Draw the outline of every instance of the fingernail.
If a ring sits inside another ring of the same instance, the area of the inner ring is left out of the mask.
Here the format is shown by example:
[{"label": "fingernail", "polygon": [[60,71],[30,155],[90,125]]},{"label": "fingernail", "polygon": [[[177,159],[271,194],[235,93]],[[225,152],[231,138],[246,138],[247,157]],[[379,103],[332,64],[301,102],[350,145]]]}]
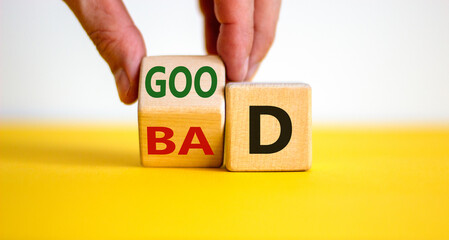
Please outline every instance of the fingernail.
[{"label": "fingernail", "polygon": [[245,81],[246,78],[245,78],[247,75],[249,63],[249,58],[248,56],[244,63],[243,68],[243,69],[247,71],[242,73],[244,74],[242,74],[243,76],[238,80],[241,81]]},{"label": "fingernail", "polygon": [[253,65],[248,69],[247,75],[245,79],[247,81],[251,81],[258,69],[260,65],[260,63],[257,63]]},{"label": "fingernail", "polygon": [[120,69],[116,71],[114,75],[118,92],[119,96],[122,101],[126,99],[127,94],[130,87],[130,82],[125,71],[121,68]]}]

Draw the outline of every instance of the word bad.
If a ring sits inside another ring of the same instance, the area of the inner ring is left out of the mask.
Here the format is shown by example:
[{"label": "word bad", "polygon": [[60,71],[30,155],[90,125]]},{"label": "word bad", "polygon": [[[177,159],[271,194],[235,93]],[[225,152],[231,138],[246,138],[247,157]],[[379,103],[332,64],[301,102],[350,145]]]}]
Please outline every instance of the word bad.
[{"label": "word bad", "polygon": [[[280,151],[287,146],[291,138],[292,132],[292,123],[288,114],[281,108],[273,106],[249,106],[249,154],[270,154]],[[173,137],[174,133],[172,129],[167,127],[147,127],[148,155],[162,155],[169,154],[175,151],[176,146],[174,142],[170,140]],[[190,149],[202,149],[205,155],[212,155],[214,154],[201,128],[199,127],[190,127],[179,151],[177,155],[187,155]],[[274,143],[266,145],[261,145],[260,142],[261,135],[260,122],[260,115],[270,115],[276,118],[279,122],[281,128],[279,137]],[[165,145],[165,149],[157,149],[157,142]],[[192,143],[193,139],[196,135],[199,143]],[[162,137],[157,138],[157,132],[164,133]]]},{"label": "word bad", "polygon": [[[188,68],[182,66],[178,66],[171,71],[169,78],[169,89],[173,96],[177,98],[182,98],[188,95],[191,89],[192,85],[192,75]],[[194,77],[194,87],[196,92],[200,97],[205,98],[211,97],[214,93],[217,87],[217,75],[213,68],[209,66],[202,66],[196,73]],[[152,78],[155,73],[165,73],[165,67],[161,66],[155,66],[149,70],[146,76],[145,81],[145,87],[147,92],[151,97],[158,98],[164,97],[166,94],[166,79],[161,79],[155,80],[155,85],[159,87],[159,91],[155,91],[152,87]],[[208,73],[211,78],[211,85],[209,90],[205,91],[201,90],[201,77],[204,73]],[[175,79],[178,74],[183,74],[186,79],[186,84],[183,90],[178,91],[175,86]]]}]

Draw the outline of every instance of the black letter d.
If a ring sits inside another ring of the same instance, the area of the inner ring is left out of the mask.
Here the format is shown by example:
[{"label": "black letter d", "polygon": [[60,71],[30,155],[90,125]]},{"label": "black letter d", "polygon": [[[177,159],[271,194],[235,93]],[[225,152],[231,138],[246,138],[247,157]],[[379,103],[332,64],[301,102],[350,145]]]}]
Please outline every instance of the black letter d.
[{"label": "black letter d", "polygon": [[[249,117],[249,150],[250,154],[268,154],[277,152],[283,149],[289,142],[291,138],[292,132],[292,125],[291,120],[288,114],[282,109],[277,107],[271,106],[250,106]],[[272,115],[279,121],[280,125],[280,135],[278,139],[273,143],[269,145],[260,145],[260,114]]]}]

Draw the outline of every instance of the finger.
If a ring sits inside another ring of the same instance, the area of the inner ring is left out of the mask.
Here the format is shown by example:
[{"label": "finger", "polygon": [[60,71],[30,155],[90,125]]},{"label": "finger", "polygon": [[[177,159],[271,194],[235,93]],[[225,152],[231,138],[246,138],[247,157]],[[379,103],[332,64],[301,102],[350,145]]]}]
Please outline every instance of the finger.
[{"label": "finger", "polygon": [[215,16],[214,9],[214,4],[213,0],[200,0],[200,7],[202,12],[204,16],[205,31],[205,35],[206,49],[208,54],[218,54],[217,51],[217,42],[219,31],[220,24],[217,20]]},{"label": "finger", "polygon": [[214,7],[216,17],[221,26],[217,41],[217,51],[223,60],[226,66],[227,76],[228,80],[233,81],[241,81],[245,80],[248,68],[249,56],[252,47],[253,37],[253,20],[254,2],[251,0],[216,0]]},{"label": "finger", "polygon": [[66,0],[67,5],[71,8],[85,30],[96,46],[100,54],[108,64],[115,77],[117,88],[121,101],[127,104],[131,104],[137,99],[139,72],[141,59],[146,55],[145,45],[142,37],[139,31],[134,24],[122,1],[118,0],[86,0],[82,1],[72,0]]},{"label": "finger", "polygon": [[250,80],[253,76],[259,67],[261,62],[264,58],[268,52],[273,42],[275,37],[276,27],[278,21],[280,8],[281,4],[281,0],[255,0],[254,21],[254,37],[253,44],[250,56],[249,63],[248,71],[246,76],[246,80]]}]

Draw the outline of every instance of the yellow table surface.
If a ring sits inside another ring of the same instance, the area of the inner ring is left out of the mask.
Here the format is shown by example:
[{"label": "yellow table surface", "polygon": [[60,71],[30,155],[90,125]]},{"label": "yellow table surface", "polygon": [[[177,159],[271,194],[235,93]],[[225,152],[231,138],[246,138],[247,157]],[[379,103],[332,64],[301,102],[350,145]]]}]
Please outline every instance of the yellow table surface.
[{"label": "yellow table surface", "polygon": [[313,168],[306,172],[274,172],[242,173],[228,172],[224,169],[144,168],[140,166],[137,127],[91,126],[35,126],[3,124],[0,130],[0,239],[294,239],[449,239],[449,128],[392,128],[335,128],[315,127],[313,131]]}]

